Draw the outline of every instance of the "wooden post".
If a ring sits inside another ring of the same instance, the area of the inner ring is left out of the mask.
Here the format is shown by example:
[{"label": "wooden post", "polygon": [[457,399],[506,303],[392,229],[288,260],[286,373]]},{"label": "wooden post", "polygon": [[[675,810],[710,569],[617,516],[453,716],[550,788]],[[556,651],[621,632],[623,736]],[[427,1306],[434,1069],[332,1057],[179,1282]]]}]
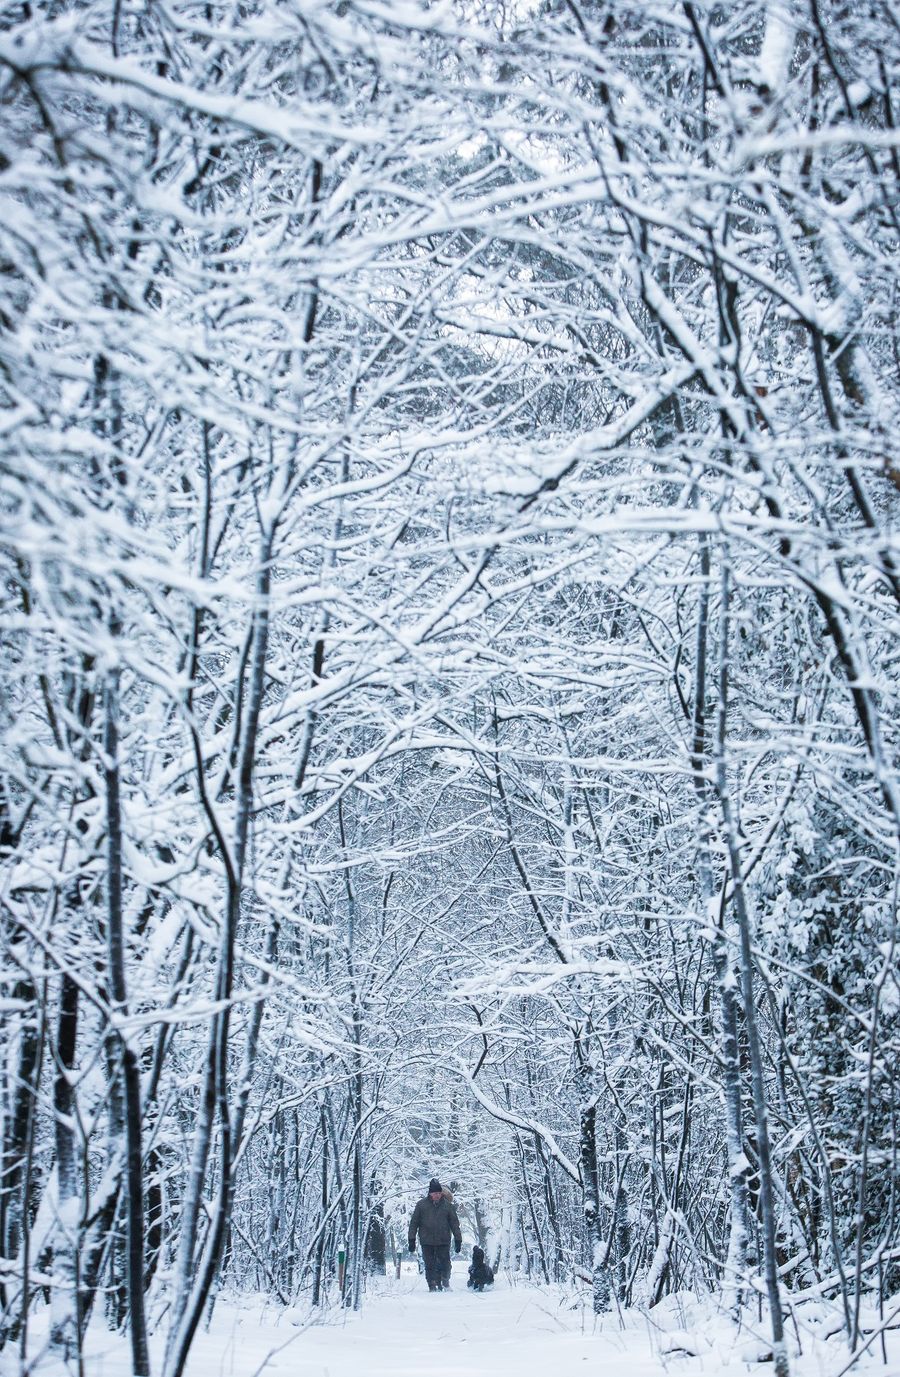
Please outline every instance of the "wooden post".
[{"label": "wooden post", "polygon": [[338,1270],[339,1292],[343,1297],[345,1287],[346,1269],[346,1248],[343,1247],[338,1250]]}]

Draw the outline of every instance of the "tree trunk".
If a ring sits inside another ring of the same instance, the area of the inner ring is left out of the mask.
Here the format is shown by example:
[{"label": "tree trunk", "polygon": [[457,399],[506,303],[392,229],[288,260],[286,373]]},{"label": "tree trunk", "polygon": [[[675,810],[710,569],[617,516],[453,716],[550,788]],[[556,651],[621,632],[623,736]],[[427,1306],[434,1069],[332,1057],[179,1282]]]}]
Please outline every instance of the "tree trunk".
[{"label": "tree trunk", "polygon": [[318,1307],[322,1302],[322,1296],[326,1239],[326,1223],[328,1215],[329,1198],[328,1149],[328,1125],[323,1102],[320,1106],[319,1121],[322,1141],[321,1154],[321,1174],[320,1203],[321,1215],[318,1242],[316,1247],[311,1304]]},{"label": "tree trunk", "polygon": [[77,1036],[79,988],[67,973],[61,979],[55,1052],[56,1068],[53,1095],[57,1188],[57,1218],[53,1236],[53,1264],[57,1279],[52,1291],[50,1330],[50,1349],[65,1364],[73,1364],[81,1371],[81,1320],[79,1302],[79,1239],[81,1223],[81,1193],[78,1180],[74,1117],[75,1101],[71,1080]]},{"label": "tree trunk", "polygon": [[[34,1111],[39,1052],[41,1047],[41,1019],[36,986],[30,977],[17,982],[12,991],[12,1000],[30,1011],[20,1024],[18,1054],[7,1096],[8,1110],[4,1115],[4,1129],[2,1161],[0,1168],[0,1254],[5,1261],[14,1262],[21,1246],[26,1207],[23,1197],[24,1167]],[[0,1306],[5,1311],[8,1303],[5,1280],[0,1285]]]},{"label": "tree trunk", "polygon": [[587,1066],[581,1072],[587,1092],[580,1110],[580,1161],[582,1176],[583,1212],[588,1241],[591,1252],[591,1267],[593,1306],[595,1314],[602,1314],[609,1311],[611,1304],[611,1287],[605,1242],[603,1238],[599,1207],[599,1189],[596,1138],[596,1096],[590,1083],[591,1071]]},{"label": "tree trunk", "polygon": [[[176,1300],[165,1367],[166,1377],[181,1377],[193,1337],[219,1266],[233,1195],[232,1125],[228,1081],[228,1057],[235,947],[239,922],[244,867],[250,823],[254,766],[268,645],[272,541],[271,529],[262,541],[259,554],[249,682],[246,709],[238,757],[233,853],[221,846],[221,854],[226,873],[226,903],[222,922],[216,982],[216,1000],[220,1007],[211,1022],[204,1088],[203,1115],[196,1137],[189,1199],[185,1203],[187,1245],[179,1250]],[[197,1223],[203,1204],[203,1190],[213,1122],[217,1114],[219,1122],[219,1190],[199,1261],[193,1257]]]},{"label": "tree trunk", "polygon": [[711,560],[709,538],[703,535],[700,547],[701,590],[698,611],[695,659],[691,765],[699,813],[697,869],[699,882],[701,919],[717,932],[713,953],[718,995],[725,1112],[725,1139],[731,1204],[727,1247],[724,1267],[723,1302],[736,1319],[743,1300],[743,1284],[747,1269],[749,1236],[748,1219],[749,1207],[747,1185],[748,1162],[744,1151],[741,1076],[738,1030],[738,992],[726,932],[717,919],[718,905],[712,859],[714,790],[708,774],[710,733],[707,722],[708,646]]},{"label": "tree trunk", "polygon": [[[144,1304],[144,1222],[141,1091],[139,1061],[131,1040],[124,1032],[120,1032],[119,1070],[125,1135],[125,1154],[126,1274],[133,1377],[149,1377],[150,1370]],[[112,1012],[118,1020],[128,1019],[125,968],[125,940],[123,928],[122,839],[118,747],[118,670],[106,676],[104,741],[107,829],[107,940]]]},{"label": "tree trunk", "polygon": [[778,1277],[773,1183],[762,1051],[755,1006],[750,914],[746,897],[739,840],[729,791],[725,752],[727,735],[729,610],[729,574],[726,566],[722,573],[721,637],[719,671],[719,717],[716,771],[716,785],[721,808],[731,874],[732,898],[739,928],[741,987],[747,1036],[758,1155],[766,1288],[769,1302],[775,1377],[788,1377],[789,1371]]}]

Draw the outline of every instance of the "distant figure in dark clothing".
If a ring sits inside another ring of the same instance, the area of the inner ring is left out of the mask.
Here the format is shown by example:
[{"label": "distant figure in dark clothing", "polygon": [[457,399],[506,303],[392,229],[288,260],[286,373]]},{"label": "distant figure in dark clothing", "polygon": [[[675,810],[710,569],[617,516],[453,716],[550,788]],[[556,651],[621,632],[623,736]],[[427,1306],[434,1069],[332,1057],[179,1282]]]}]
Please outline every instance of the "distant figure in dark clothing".
[{"label": "distant figure in dark clothing", "polygon": [[485,1287],[494,1284],[494,1274],[492,1268],[486,1263],[484,1251],[479,1246],[473,1246],[472,1261],[468,1273],[468,1286],[476,1291],[483,1291]]},{"label": "distant figure in dark clothing", "polygon": [[433,1178],[429,1184],[428,1195],[417,1203],[410,1221],[408,1242],[410,1253],[415,1251],[417,1234],[421,1244],[426,1278],[429,1291],[449,1290],[451,1266],[450,1257],[450,1240],[452,1235],[457,1255],[461,1249],[461,1230],[455,1208],[445,1193],[439,1181]]}]

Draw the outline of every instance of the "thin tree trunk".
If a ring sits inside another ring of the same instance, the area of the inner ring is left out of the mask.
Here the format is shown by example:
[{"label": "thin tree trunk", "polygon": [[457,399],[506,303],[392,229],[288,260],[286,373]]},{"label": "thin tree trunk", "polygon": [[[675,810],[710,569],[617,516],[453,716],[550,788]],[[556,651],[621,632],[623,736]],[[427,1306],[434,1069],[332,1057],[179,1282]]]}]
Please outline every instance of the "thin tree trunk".
[{"label": "thin tree trunk", "polygon": [[347,847],[342,800],[339,798],[337,808],[341,845],[348,862],[343,872],[348,906],[348,918],[345,945],[345,954],[349,980],[354,1049],[354,1072],[351,1084],[351,1101],[354,1118],[353,1137],[351,1214],[348,1244],[349,1252],[350,1286],[345,1289],[344,1302],[355,1310],[360,1308],[363,1279],[362,1246],[364,1171],[361,1140],[364,1106],[364,1080],[362,1062],[362,1025],[363,1011],[360,991],[355,968],[354,952],[356,936],[356,898],[352,882]]},{"label": "thin tree trunk", "polygon": [[596,1095],[592,1080],[592,1069],[586,1059],[580,1069],[584,1091],[580,1113],[580,1157],[584,1220],[591,1252],[591,1269],[594,1313],[601,1314],[608,1312],[611,1305],[611,1287],[599,1209],[599,1190],[596,1142]]},{"label": "thin tree trunk", "polygon": [[7,1341],[19,1340],[19,1353],[22,1370],[26,1368],[28,1337],[28,1321],[31,1297],[30,1273],[31,1261],[31,1228],[30,1224],[31,1196],[34,1173],[34,1157],[37,1102],[44,1059],[47,1023],[47,980],[43,982],[38,1008],[40,1012],[40,1029],[32,1089],[32,1099],[24,1147],[20,1234],[21,1238],[21,1295],[18,1315],[12,1318],[7,1329],[0,1330],[0,1348]]},{"label": "thin tree trunk", "polygon": [[627,1274],[626,1263],[631,1247],[631,1232],[628,1194],[625,1184],[628,1156],[626,1141],[621,1112],[617,1112],[614,1127],[616,1154],[616,1185],[614,1197],[612,1230],[616,1245],[617,1291],[619,1299],[623,1304],[627,1302]]},{"label": "thin tree trunk", "polygon": [[518,1152],[524,1190],[532,1223],[533,1235],[539,1255],[544,1282],[549,1285],[550,1281],[550,1273],[542,1236],[543,1232],[538,1218],[532,1189],[528,1177],[524,1150],[520,1133],[516,1131],[515,1136]]},{"label": "thin tree trunk", "polygon": [[[27,1211],[24,1199],[25,1163],[34,1114],[36,1080],[40,1070],[38,1059],[42,1043],[42,1021],[35,983],[29,977],[18,981],[12,991],[12,999],[30,1010],[21,1023],[16,1068],[6,1097],[11,1109],[4,1116],[4,1130],[2,1164],[0,1168],[0,1257],[12,1264],[19,1253]],[[9,1302],[5,1280],[0,1285],[0,1307],[5,1313]],[[0,1328],[0,1348],[5,1340]]]},{"label": "thin tree trunk", "polygon": [[322,1299],[326,1237],[325,1221],[328,1215],[329,1200],[328,1183],[328,1126],[323,1103],[320,1107],[319,1121],[322,1139],[321,1160],[321,1186],[320,1197],[321,1219],[315,1260],[311,1303],[315,1306],[320,1306]]},{"label": "thin tree trunk", "polygon": [[[191,1249],[181,1248],[176,1286],[180,1287],[166,1361],[166,1377],[180,1377],[219,1264],[233,1195],[232,1132],[228,1085],[228,1052],[234,972],[234,955],[239,920],[244,865],[249,831],[257,737],[264,690],[264,676],[268,646],[272,532],[263,539],[259,555],[249,689],[238,759],[233,859],[223,850],[227,881],[227,895],[221,935],[216,986],[217,1013],[212,1020],[204,1094],[204,1119],[197,1133],[190,1197],[185,1206],[190,1212]],[[199,1263],[193,1256],[213,1120],[217,1113],[219,1124],[219,1190]]]},{"label": "thin tree trunk", "polygon": [[[239,1089],[233,1118],[231,1175],[234,1175],[243,1147],[243,1136],[264,1009],[263,998],[257,998],[250,1019],[246,1037],[244,1057],[238,1082]],[[231,1221],[229,1217],[222,1249],[223,1262],[212,1287],[207,1310],[207,1324],[211,1318],[221,1278],[227,1270],[231,1247]],[[265,951],[266,962],[273,965],[276,957],[279,925],[274,918],[271,923]],[[261,983],[266,986],[269,982],[269,974],[264,972]]]},{"label": "thin tree trunk", "polygon": [[700,546],[701,591],[699,600],[694,675],[694,691],[691,764],[693,782],[699,810],[698,874],[701,912],[711,928],[718,929],[712,952],[718,992],[721,1054],[723,1071],[727,1163],[731,1201],[728,1241],[724,1269],[723,1300],[736,1319],[743,1299],[742,1283],[747,1269],[749,1233],[748,1222],[747,1160],[743,1147],[743,1119],[738,1027],[738,995],[726,934],[717,917],[718,905],[713,871],[712,852],[714,790],[708,774],[709,735],[706,710],[710,589],[710,541],[704,534]]},{"label": "thin tree trunk", "polygon": [[[142,1120],[139,1060],[127,1034],[119,1032],[121,1097],[124,1114],[125,1152],[126,1271],[133,1377],[149,1377],[150,1369],[144,1303],[144,1208],[142,1174]],[[104,759],[107,812],[107,939],[111,997],[114,1016],[119,1020],[125,1020],[128,1014],[122,903],[122,829],[118,751],[119,675],[117,669],[108,675],[105,688]]]},{"label": "thin tree trunk", "polygon": [[55,1051],[56,1065],[53,1094],[57,1187],[57,1222],[53,1237],[54,1269],[59,1279],[52,1292],[50,1331],[50,1349],[64,1364],[75,1364],[80,1374],[82,1368],[81,1345],[81,1319],[79,1311],[79,1237],[81,1218],[81,1195],[77,1178],[77,1160],[74,1123],[75,1103],[71,1077],[74,1064],[77,1035],[79,995],[78,985],[65,972],[61,978]]},{"label": "thin tree trunk", "polygon": [[750,914],[746,898],[739,840],[729,791],[726,762],[728,691],[729,596],[730,592],[728,568],[724,565],[722,576],[721,607],[721,636],[719,666],[719,715],[716,770],[716,786],[721,807],[732,882],[732,900],[738,921],[741,983],[751,1074],[751,1082],[758,1155],[766,1289],[769,1303],[775,1377],[788,1377],[789,1371],[778,1277],[773,1183],[762,1051],[755,1006]]}]

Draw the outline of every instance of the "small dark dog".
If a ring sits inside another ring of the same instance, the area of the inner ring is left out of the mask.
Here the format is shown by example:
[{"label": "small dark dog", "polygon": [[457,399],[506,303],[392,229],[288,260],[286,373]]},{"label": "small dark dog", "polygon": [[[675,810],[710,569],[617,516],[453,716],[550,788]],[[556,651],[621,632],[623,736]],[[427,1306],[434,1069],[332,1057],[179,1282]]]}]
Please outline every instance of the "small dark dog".
[{"label": "small dark dog", "polygon": [[476,1291],[483,1291],[485,1287],[494,1284],[494,1274],[492,1269],[485,1261],[484,1251],[480,1247],[474,1246],[472,1254],[472,1262],[468,1271],[468,1287]]}]

